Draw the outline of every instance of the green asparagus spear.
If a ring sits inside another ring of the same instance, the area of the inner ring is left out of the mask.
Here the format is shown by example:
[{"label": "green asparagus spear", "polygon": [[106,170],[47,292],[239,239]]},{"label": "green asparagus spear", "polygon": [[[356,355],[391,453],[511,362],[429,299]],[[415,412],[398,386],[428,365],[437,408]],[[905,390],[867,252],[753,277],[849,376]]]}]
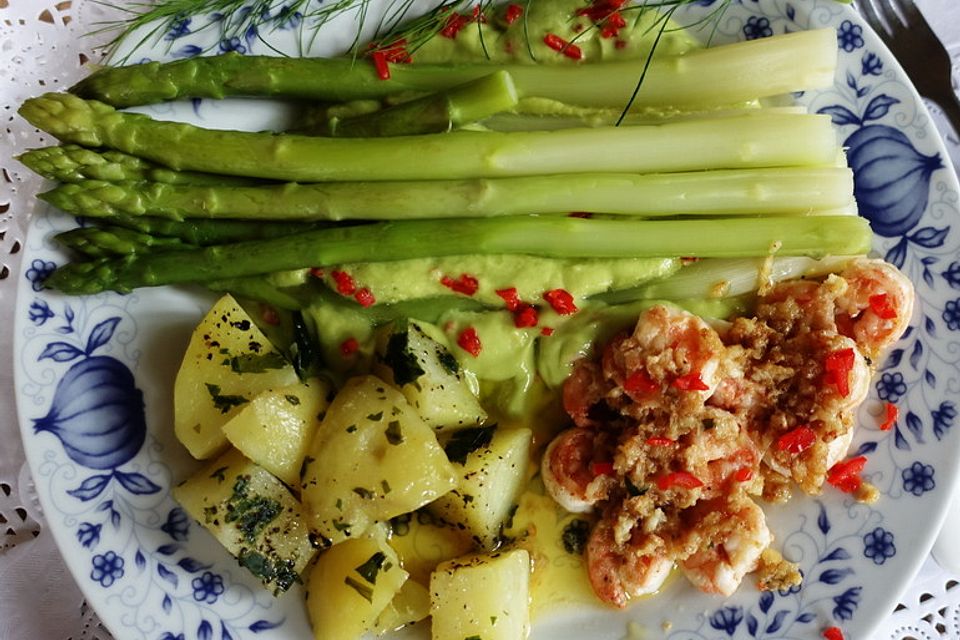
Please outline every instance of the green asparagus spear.
[{"label": "green asparagus spear", "polygon": [[330,224],[321,222],[309,223],[278,221],[242,220],[221,218],[216,220],[198,218],[187,221],[181,221],[145,216],[130,216],[120,214],[110,217],[109,223],[149,235],[177,238],[188,244],[203,246],[234,243],[250,240],[275,238],[329,227]]},{"label": "green asparagus spear", "polygon": [[853,208],[853,179],[850,169],[838,167],[814,168],[799,167],[638,175],[630,174],[589,174],[441,181],[288,184],[245,187],[197,187],[147,183],[109,183],[93,181],[62,185],[38,197],[67,212],[95,218],[120,214],[161,216],[175,219],[226,217],[244,219],[329,220],[482,217],[535,213],[563,213],[574,211],[644,216],[790,214]]},{"label": "green asparagus spear", "polygon": [[90,179],[114,182],[141,181],[188,185],[217,185],[232,186],[258,184],[258,180],[191,172],[178,172],[148,162],[138,157],[115,151],[98,151],[71,144],[29,150],[18,157],[19,161],[45,178],[62,182],[77,182]]},{"label": "green asparagus spear", "polygon": [[337,227],[269,240],[223,245],[188,251],[169,251],[130,256],[118,259],[68,264],[56,270],[46,284],[69,294],[87,294],[106,290],[129,291],[137,287],[215,280],[308,267],[377,260],[388,261],[417,257],[487,253],[513,253],[559,257],[649,257],[666,256],[729,257],[762,256],[774,251],[780,255],[862,254],[869,250],[872,237],[867,220],[854,216],[813,216],[653,221],[619,220],[599,220],[527,216],[450,221],[424,220],[380,223],[348,227]]},{"label": "green asparagus spear", "polygon": [[175,238],[158,237],[119,227],[80,227],[54,235],[54,240],[58,243],[88,257],[95,258],[128,255],[154,250],[179,250],[195,248]]},{"label": "green asparagus spear", "polygon": [[715,120],[687,121],[640,127],[612,127],[512,133],[459,131],[443,134],[386,138],[339,139],[202,129],[188,124],[155,121],[143,115],[119,112],[100,102],[83,100],[71,94],[50,94],[25,101],[19,113],[34,125],[66,141],[92,146],[107,146],[179,169],[305,182],[328,181],[453,179],[593,172],[659,172],[770,166],[834,165],[839,149],[828,115],[779,115],[730,118],[719,128]]},{"label": "green asparagus spear", "polygon": [[[191,97],[220,98],[239,95],[272,96],[334,102],[381,97],[400,92],[432,92],[470,81],[499,69],[510,72],[521,97],[534,96],[555,99],[568,104],[622,108],[627,104],[646,63],[642,60],[575,65],[483,64],[431,65],[427,64],[390,65],[390,79],[382,80],[368,61],[347,59],[261,57],[229,54],[213,57],[200,57],[163,64],[155,63],[102,69],[71,88],[75,94],[123,107]],[[660,57],[652,61],[634,105],[701,108],[713,105],[732,105],[762,97],[832,85],[837,58],[835,30],[819,29],[698,50],[679,57]]]},{"label": "green asparagus spear", "polygon": [[504,71],[497,71],[492,74],[379,111],[347,118],[333,119],[329,122],[327,134],[336,137],[380,137],[447,132],[461,125],[476,122],[497,113],[511,109],[519,102],[516,89],[509,74]]}]

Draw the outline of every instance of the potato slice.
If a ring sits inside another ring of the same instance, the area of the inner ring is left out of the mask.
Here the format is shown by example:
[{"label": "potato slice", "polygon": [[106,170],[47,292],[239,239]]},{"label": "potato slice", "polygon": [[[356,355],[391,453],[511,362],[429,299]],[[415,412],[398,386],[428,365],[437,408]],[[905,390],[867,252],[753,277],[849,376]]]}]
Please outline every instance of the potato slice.
[{"label": "potato slice", "polygon": [[[514,429],[495,429],[488,443],[468,453],[453,453],[454,445],[458,440],[451,440],[447,446],[447,451],[456,461],[454,465],[459,476],[457,487],[452,491],[440,497],[427,508],[447,522],[466,527],[478,548],[493,549],[499,541],[502,528],[515,508],[526,483],[532,433],[527,428]],[[476,434],[483,435],[483,430],[476,430]],[[458,432],[466,436],[468,432]]]},{"label": "potato slice", "polygon": [[300,579],[300,574],[315,554],[298,502],[286,487],[266,470],[247,459],[238,451],[232,449],[213,461],[190,478],[173,489],[173,495],[190,515],[213,534],[221,544],[237,558],[241,564],[260,578],[275,594],[286,590]]},{"label": "potato slice", "polygon": [[439,563],[464,555],[474,550],[474,544],[471,537],[454,525],[443,521],[430,513],[426,508],[417,512],[403,515],[391,520],[392,532],[389,543],[397,553],[402,566],[414,579],[427,585],[431,573]]},{"label": "potato slice", "polygon": [[302,464],[329,402],[330,385],[326,381],[315,378],[308,381],[277,389],[262,392],[255,397],[222,427],[223,433],[232,444],[249,458],[269,471],[289,486],[297,488]]},{"label": "potato slice", "polygon": [[530,559],[527,550],[516,549],[511,551],[466,557],[441,564],[431,576],[430,584],[432,627],[432,639],[437,640],[480,638],[487,640],[521,640],[527,637],[530,629],[529,612],[529,587]]},{"label": "potato slice", "polygon": [[395,597],[409,575],[401,569],[396,555],[386,542],[386,525],[373,526],[364,536],[335,545],[321,554],[311,572],[308,580],[307,607],[315,638],[319,640],[355,640],[374,627],[378,617]]},{"label": "potato slice", "polygon": [[386,521],[395,516],[415,510],[453,488],[456,482],[453,466],[448,461],[433,432],[413,410],[399,391],[373,376],[350,379],[332,402],[305,459],[301,487],[309,528],[327,544],[333,544],[362,534],[373,522]]},{"label": "potato slice", "polygon": [[176,436],[194,458],[203,459],[211,457],[226,449],[228,442],[220,428],[232,418],[259,392],[296,383],[298,379],[294,369],[270,342],[232,296],[226,295],[213,306],[194,331],[177,375],[174,387],[174,427]]},{"label": "potato slice", "polygon": [[373,629],[379,636],[416,623],[426,618],[430,612],[430,598],[428,589],[418,582],[412,579],[407,579],[393,599],[378,617]]}]

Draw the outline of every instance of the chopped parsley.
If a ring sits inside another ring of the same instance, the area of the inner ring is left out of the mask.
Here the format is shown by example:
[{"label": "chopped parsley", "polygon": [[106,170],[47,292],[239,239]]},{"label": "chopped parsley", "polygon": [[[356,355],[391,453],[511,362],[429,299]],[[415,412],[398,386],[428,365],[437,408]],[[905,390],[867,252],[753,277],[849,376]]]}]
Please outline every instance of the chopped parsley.
[{"label": "chopped parsley", "polygon": [[455,432],[445,446],[444,449],[449,461],[465,465],[467,456],[472,452],[489,445],[497,425],[494,425],[464,429]]},{"label": "chopped parsley", "polygon": [[564,529],[562,533],[562,543],[564,548],[568,553],[576,555],[581,555],[585,547],[590,532],[591,526],[589,522],[579,518],[571,521]]},{"label": "chopped parsley", "polygon": [[356,591],[363,598],[372,603],[373,589],[370,587],[361,583],[350,576],[346,576],[344,580],[345,583]]},{"label": "chopped parsley", "polygon": [[367,560],[354,570],[370,584],[376,584],[377,575],[383,566],[386,559],[385,553],[378,551]]},{"label": "chopped parsley", "polygon": [[287,361],[282,354],[275,352],[268,352],[260,354],[254,353],[234,356],[224,361],[224,365],[229,365],[231,369],[234,373],[262,373],[268,370],[280,369],[288,365]]},{"label": "chopped parsley", "polygon": [[405,439],[401,427],[400,422],[396,420],[391,420],[385,430],[385,434],[388,442],[392,445],[398,445],[404,442]]},{"label": "chopped parsley", "polygon": [[299,397],[295,395],[291,394],[285,394],[284,397],[286,401],[290,404],[294,406],[298,406],[301,402]]},{"label": "chopped parsley", "polygon": [[241,395],[222,395],[220,386],[214,384],[204,383],[213,401],[215,407],[223,414],[227,413],[233,408],[247,403],[248,399]]},{"label": "chopped parsley", "polygon": [[425,374],[425,370],[422,367],[416,355],[409,347],[408,333],[412,328],[406,331],[393,334],[389,339],[384,357],[384,363],[393,370],[394,382],[400,386],[412,383]]},{"label": "chopped parsley", "polygon": [[264,529],[282,513],[283,509],[278,501],[261,495],[251,494],[249,484],[251,479],[249,475],[242,475],[237,477],[232,494],[225,504],[226,514],[224,518],[224,522],[237,522],[236,526],[244,541],[248,543],[254,543]]}]

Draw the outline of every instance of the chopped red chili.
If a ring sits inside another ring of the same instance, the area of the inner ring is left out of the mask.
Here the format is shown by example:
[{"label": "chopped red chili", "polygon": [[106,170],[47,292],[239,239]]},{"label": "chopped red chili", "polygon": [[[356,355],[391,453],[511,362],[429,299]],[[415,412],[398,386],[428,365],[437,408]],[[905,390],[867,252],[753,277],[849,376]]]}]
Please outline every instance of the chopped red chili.
[{"label": "chopped red chili", "polygon": [[648,395],[659,391],[660,385],[650,377],[646,371],[642,370],[634,373],[628,376],[623,383],[623,387],[629,396],[639,396]]},{"label": "chopped red chili", "polygon": [[519,308],[514,313],[514,323],[517,328],[535,327],[539,321],[537,309],[531,305],[525,304],[521,304]]},{"label": "chopped red chili", "polygon": [[659,436],[653,436],[646,439],[646,444],[653,447],[665,447],[675,445],[676,441],[670,438]]},{"label": "chopped red chili", "polygon": [[591,6],[577,10],[576,14],[582,16],[586,16],[595,22],[599,22],[618,10],[625,4],[626,0],[595,0]]},{"label": "chopped red chili", "polygon": [[439,35],[452,39],[456,38],[457,34],[470,22],[470,17],[458,13],[454,13],[448,17],[447,22],[441,30]]},{"label": "chopped red chili", "polygon": [[703,482],[695,476],[688,472],[684,471],[672,472],[665,475],[658,477],[656,482],[659,489],[663,491],[676,487],[687,489],[695,489],[703,486]]},{"label": "chopped red chili", "polygon": [[897,317],[897,313],[895,308],[890,302],[889,295],[885,293],[869,296],[868,301],[870,308],[876,315],[882,319],[893,319]]},{"label": "chopped red chili", "polygon": [[753,476],[753,469],[749,467],[741,467],[734,472],[733,477],[735,481],[741,482],[745,482],[750,480]]},{"label": "chopped red chili", "polygon": [[569,315],[579,311],[574,302],[573,296],[564,289],[555,289],[544,292],[543,297],[559,315]]},{"label": "chopped red chili", "polygon": [[705,391],[710,389],[703,381],[699,372],[693,372],[691,373],[677,377],[671,382],[671,386],[682,391]]},{"label": "chopped red chili", "polygon": [[506,9],[505,15],[504,17],[505,21],[508,25],[514,22],[522,16],[524,11],[523,7],[517,4],[509,4]]},{"label": "chopped red chili", "polygon": [[800,426],[781,435],[776,442],[776,446],[778,450],[787,452],[796,455],[801,453],[812,446],[816,441],[816,433],[810,428],[806,426]]},{"label": "chopped red chili", "polygon": [[849,386],[849,375],[853,368],[855,360],[855,354],[853,348],[847,348],[834,351],[827,355],[824,363],[825,373],[824,379],[826,383],[835,385],[839,394],[843,397],[848,396],[850,391]]},{"label": "chopped red chili", "polygon": [[354,337],[350,337],[342,342],[340,346],[340,350],[343,356],[349,356],[356,352],[359,348],[359,344],[358,340]]},{"label": "chopped red chili", "polygon": [[602,475],[611,476],[615,475],[615,470],[612,462],[607,461],[605,462],[592,462],[591,469],[594,476],[598,476]]},{"label": "chopped red chili", "polygon": [[477,292],[479,285],[477,278],[469,274],[463,273],[456,279],[446,275],[443,276],[440,281],[443,285],[455,292],[470,296],[474,295]]},{"label": "chopped red chili", "polygon": [[482,345],[478,335],[476,329],[472,327],[466,327],[459,335],[457,341],[458,346],[474,357],[478,357],[482,349]]},{"label": "chopped red chili", "polygon": [[841,491],[848,493],[852,493],[858,490],[862,484],[862,480],[859,474],[861,473],[867,460],[865,456],[858,456],[853,458],[839,462],[829,469],[827,473],[827,482]]},{"label": "chopped red chili", "polygon": [[578,60],[582,59],[582,51],[578,46],[570,43],[556,34],[549,33],[544,36],[543,41],[548,47],[558,52],[571,59]]},{"label": "chopped red chili", "polygon": [[280,316],[277,310],[273,307],[269,305],[263,304],[261,307],[261,317],[265,323],[272,326],[276,326],[280,324]]},{"label": "chopped red chili", "polygon": [[412,62],[412,58],[406,47],[406,39],[399,39],[388,46],[380,49],[384,54],[386,61],[393,63],[408,63]]},{"label": "chopped red chili", "polygon": [[325,275],[325,269],[317,267],[309,268],[309,273],[312,277],[319,278],[323,278]]},{"label": "chopped red chili", "polygon": [[601,31],[601,37],[606,38],[611,38],[617,36],[619,32],[619,30],[627,25],[626,21],[619,12],[614,12],[609,15],[604,22]]},{"label": "chopped red chili", "polygon": [[887,401],[885,404],[885,420],[880,424],[880,429],[885,431],[891,429],[895,424],[899,416],[899,411],[896,405]]},{"label": "chopped red chili", "polygon": [[358,290],[354,296],[355,300],[363,307],[371,307],[376,301],[374,296],[369,288],[364,287],[364,288]]},{"label": "chopped red chili", "polygon": [[544,326],[541,330],[541,335],[548,337],[553,335],[554,331],[555,330],[551,327]]},{"label": "chopped red chili", "polygon": [[621,40],[617,40],[614,45],[616,49],[623,49],[628,45],[627,41]]},{"label": "chopped red chili", "polygon": [[390,79],[390,72],[386,54],[382,51],[375,50],[370,53],[370,56],[378,76],[382,80],[386,80]]},{"label": "chopped red chili", "polygon": [[515,311],[520,307],[521,302],[515,287],[509,287],[511,288],[499,289],[494,292],[505,301],[506,310]]},{"label": "chopped red chili", "polygon": [[835,626],[827,628],[823,631],[822,636],[827,640],[844,640],[844,636],[841,629]]},{"label": "chopped red chili", "polygon": [[335,283],[337,292],[344,296],[353,295],[356,291],[356,285],[352,277],[346,272],[334,270],[331,274],[331,276]]}]

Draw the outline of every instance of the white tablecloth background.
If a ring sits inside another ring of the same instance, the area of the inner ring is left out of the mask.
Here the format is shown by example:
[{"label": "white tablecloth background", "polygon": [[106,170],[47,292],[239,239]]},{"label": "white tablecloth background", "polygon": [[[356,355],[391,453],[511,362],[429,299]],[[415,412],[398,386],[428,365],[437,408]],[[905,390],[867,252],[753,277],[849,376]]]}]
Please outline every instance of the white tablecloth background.
[{"label": "white tablecloth background", "polygon": [[[67,85],[81,75],[80,64],[93,56],[91,40],[79,37],[104,16],[105,10],[90,0],[0,0],[0,86],[4,132],[0,132],[0,303],[0,513],[0,640],[109,640],[109,635],[86,605],[72,577],[67,572],[50,535],[44,528],[43,517],[32,490],[30,475],[25,463],[15,415],[11,354],[15,284],[18,280],[20,249],[39,180],[10,158],[17,148],[38,145],[42,138],[15,115],[16,106],[26,97]],[[901,600],[901,606],[887,617],[875,638],[930,640],[944,638],[960,640],[960,575],[948,573],[929,559]],[[916,0],[956,60],[960,61],[960,0]],[[960,139],[943,124],[954,165],[960,167]]]}]

